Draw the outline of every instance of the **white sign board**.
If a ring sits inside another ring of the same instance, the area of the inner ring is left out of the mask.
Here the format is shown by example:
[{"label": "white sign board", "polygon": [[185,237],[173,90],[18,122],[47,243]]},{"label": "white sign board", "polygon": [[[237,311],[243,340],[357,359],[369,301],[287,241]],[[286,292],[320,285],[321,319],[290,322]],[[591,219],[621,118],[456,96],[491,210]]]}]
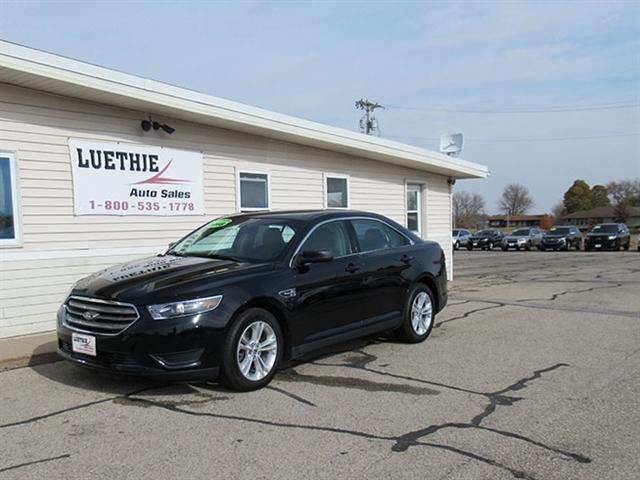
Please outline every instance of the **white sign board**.
[{"label": "white sign board", "polygon": [[72,165],[74,198],[74,211],[76,215],[204,215],[203,180],[203,153],[158,147],[69,139],[69,146]]}]

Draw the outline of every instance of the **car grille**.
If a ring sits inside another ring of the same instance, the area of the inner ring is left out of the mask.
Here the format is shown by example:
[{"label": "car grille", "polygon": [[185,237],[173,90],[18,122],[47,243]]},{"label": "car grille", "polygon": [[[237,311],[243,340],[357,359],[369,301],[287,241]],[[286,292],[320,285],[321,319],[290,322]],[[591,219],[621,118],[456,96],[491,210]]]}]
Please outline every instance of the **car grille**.
[{"label": "car grille", "polygon": [[134,305],[112,301],[83,297],[71,296],[65,304],[66,315],[64,317],[64,323],[72,329],[98,334],[115,335],[123,331],[139,318],[138,311]]}]

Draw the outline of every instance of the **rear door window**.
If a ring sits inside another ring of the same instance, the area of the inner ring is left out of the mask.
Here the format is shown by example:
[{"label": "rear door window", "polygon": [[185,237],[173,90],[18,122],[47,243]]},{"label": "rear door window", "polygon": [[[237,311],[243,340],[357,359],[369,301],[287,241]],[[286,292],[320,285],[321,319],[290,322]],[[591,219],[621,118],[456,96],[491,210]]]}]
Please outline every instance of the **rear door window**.
[{"label": "rear door window", "polygon": [[411,244],[408,239],[397,231],[384,223],[375,220],[361,219],[353,219],[351,222],[355,231],[359,246],[361,252],[366,252],[400,247]]}]

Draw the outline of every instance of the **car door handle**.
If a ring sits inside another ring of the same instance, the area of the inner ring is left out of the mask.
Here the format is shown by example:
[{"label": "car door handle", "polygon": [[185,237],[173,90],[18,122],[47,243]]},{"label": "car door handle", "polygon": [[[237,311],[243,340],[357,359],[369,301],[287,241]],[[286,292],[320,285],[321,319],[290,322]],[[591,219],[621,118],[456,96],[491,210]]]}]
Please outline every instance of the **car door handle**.
[{"label": "car door handle", "polygon": [[350,263],[345,267],[345,271],[349,273],[354,273],[360,270],[360,266],[356,265],[357,264]]},{"label": "car door handle", "polygon": [[403,254],[400,259],[400,261],[404,263],[408,263],[412,261],[414,258],[414,257]]}]

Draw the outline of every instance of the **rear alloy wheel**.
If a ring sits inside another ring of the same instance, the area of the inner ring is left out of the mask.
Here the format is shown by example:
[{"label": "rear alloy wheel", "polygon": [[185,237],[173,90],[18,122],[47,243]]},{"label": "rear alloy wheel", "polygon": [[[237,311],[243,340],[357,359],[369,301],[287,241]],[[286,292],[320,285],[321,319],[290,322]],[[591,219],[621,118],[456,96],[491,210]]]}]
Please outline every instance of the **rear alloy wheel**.
[{"label": "rear alloy wheel", "polygon": [[223,383],[234,390],[247,391],[258,389],[267,385],[274,376],[281,359],[283,347],[283,339],[280,327],[274,316],[265,310],[258,308],[252,308],[241,313],[231,326],[224,345],[222,373],[221,378]]},{"label": "rear alloy wheel", "polygon": [[488,246],[488,250],[493,250],[494,246],[493,242],[489,242]]},{"label": "rear alloy wheel", "polygon": [[454,250],[458,250],[460,246],[459,241],[456,241],[454,245]]},{"label": "rear alloy wheel", "polygon": [[410,343],[417,343],[425,340],[430,334],[434,324],[435,312],[433,297],[430,289],[422,284],[417,284],[410,290],[405,307],[403,323],[397,332],[399,338],[404,341]]}]

